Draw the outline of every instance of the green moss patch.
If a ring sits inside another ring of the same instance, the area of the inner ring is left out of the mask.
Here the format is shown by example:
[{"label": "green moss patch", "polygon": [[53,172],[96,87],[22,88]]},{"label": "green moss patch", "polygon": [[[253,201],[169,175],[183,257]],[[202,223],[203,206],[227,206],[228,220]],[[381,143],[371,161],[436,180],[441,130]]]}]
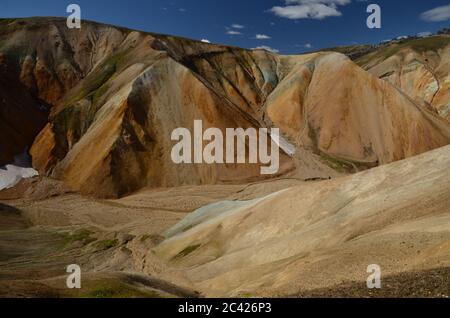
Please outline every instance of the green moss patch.
[{"label": "green moss patch", "polygon": [[[378,166],[378,162],[362,162],[351,160],[338,158],[321,152],[320,156],[323,162],[333,169],[341,173],[355,173],[369,169],[374,168]],[[366,155],[372,154],[372,150],[369,148],[365,148]]]},{"label": "green moss patch", "polygon": [[174,260],[178,259],[183,258],[194,252],[196,250],[202,245],[200,244],[196,245],[193,245],[189,246],[177,254],[173,259]]},{"label": "green moss patch", "polygon": [[[72,93],[70,97],[66,100],[65,105],[53,118],[54,128],[58,136],[66,136],[70,133],[73,139],[73,142],[77,142],[86,132],[90,128],[101,105],[101,101],[107,92],[110,86],[109,82],[115,75],[118,69],[122,67],[125,58],[128,51],[124,51],[114,55],[107,59],[83,80],[81,86],[76,88]],[[64,139],[59,141],[61,149],[68,150],[68,141]]]},{"label": "green moss patch", "polygon": [[323,153],[321,153],[321,157],[322,161],[334,170],[335,170],[341,173],[346,173],[355,172],[353,166],[345,161],[336,158]]},{"label": "green moss patch", "polygon": [[164,239],[165,238],[159,235],[153,234],[149,234],[151,235],[143,235],[140,239],[141,242],[144,243],[148,241],[150,241],[155,245],[159,245],[157,244],[161,243]]},{"label": "green moss patch", "polygon": [[117,246],[119,243],[120,242],[116,239],[111,239],[113,240],[107,240],[99,241],[95,246],[101,250],[107,250]]},{"label": "green moss patch", "polygon": [[108,87],[107,83],[116,73],[119,70],[123,67],[126,57],[130,50],[125,50],[118,53],[114,54],[109,57],[100,65],[94,70],[82,81],[82,85],[73,96],[70,97],[66,104],[70,105],[74,104],[83,99],[88,98],[92,100],[93,102],[98,101],[101,96],[106,93]]},{"label": "green moss patch", "polygon": [[94,233],[86,229],[80,229],[70,234],[65,235],[64,240],[65,244],[72,244],[76,242],[82,242],[83,245],[86,245],[96,240],[96,239],[92,237],[93,234]]}]

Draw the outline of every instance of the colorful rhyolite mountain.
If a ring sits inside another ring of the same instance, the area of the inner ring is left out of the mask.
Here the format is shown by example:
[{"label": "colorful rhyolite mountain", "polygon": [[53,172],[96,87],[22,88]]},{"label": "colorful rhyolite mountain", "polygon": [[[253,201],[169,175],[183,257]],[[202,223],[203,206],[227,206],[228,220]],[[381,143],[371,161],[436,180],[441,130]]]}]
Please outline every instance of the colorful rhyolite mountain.
[{"label": "colorful rhyolite mountain", "polygon": [[169,36],[145,33],[85,21],[81,29],[68,30],[63,19],[48,18],[0,20],[0,84],[1,99],[0,104],[0,164],[9,164],[14,156],[28,149],[33,158],[33,166],[40,174],[63,180],[72,190],[99,196],[122,196],[145,187],[164,187],[201,184],[242,183],[261,179],[259,166],[255,165],[174,165],[170,156],[172,146],[171,133],[177,127],[193,128],[194,119],[203,120],[204,128],[215,127],[220,128],[279,127],[286,140],[297,148],[296,156],[282,155],[279,174],[309,179],[334,177],[340,174],[354,172],[403,159],[446,145],[450,142],[450,125],[438,113],[446,117],[450,96],[447,92],[450,45],[418,52],[414,44],[386,57],[376,52],[362,57],[366,71],[342,54],[326,52],[295,56],[281,56],[262,50],[249,50],[210,44]]}]

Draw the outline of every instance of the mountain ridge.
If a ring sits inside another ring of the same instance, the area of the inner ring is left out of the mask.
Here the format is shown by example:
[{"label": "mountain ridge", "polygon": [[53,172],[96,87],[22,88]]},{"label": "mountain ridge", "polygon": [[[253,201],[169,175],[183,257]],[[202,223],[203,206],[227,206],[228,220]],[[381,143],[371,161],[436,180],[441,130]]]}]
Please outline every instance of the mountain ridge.
[{"label": "mountain ridge", "polygon": [[[16,65],[16,85],[24,85],[36,98],[36,102],[45,102],[50,113],[48,122],[32,144],[23,142],[30,150],[34,166],[42,174],[62,180],[75,190],[98,196],[122,196],[145,187],[166,187],[195,184],[236,183],[261,180],[258,166],[236,166],[218,165],[180,166],[172,164],[168,155],[173,144],[170,139],[171,130],[180,127],[192,127],[193,121],[199,119],[205,121],[205,128],[254,127],[280,128],[283,136],[298,149],[294,158],[282,153],[280,176],[287,175],[302,179],[329,178],[405,158],[448,144],[450,140],[450,129],[448,125],[397,89],[365,72],[343,55],[325,52],[285,57],[262,50],[249,50],[210,44],[176,37],[139,32],[85,21],[81,30],[67,30],[64,19],[4,20],[0,24],[0,53],[5,65]],[[372,113],[368,122],[367,113]]]}]

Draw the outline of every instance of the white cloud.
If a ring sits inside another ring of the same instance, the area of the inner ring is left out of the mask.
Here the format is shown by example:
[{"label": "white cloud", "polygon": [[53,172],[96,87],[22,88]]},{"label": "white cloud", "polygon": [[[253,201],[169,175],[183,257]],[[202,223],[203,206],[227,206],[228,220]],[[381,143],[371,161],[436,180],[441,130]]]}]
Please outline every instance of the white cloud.
[{"label": "white cloud", "polygon": [[271,37],[267,35],[263,34],[257,34],[256,37],[256,39],[261,40],[266,40],[271,39]]},{"label": "white cloud", "polygon": [[417,36],[422,38],[431,36],[433,33],[431,32],[421,32],[417,34]]},{"label": "white cloud", "polygon": [[311,43],[308,43],[304,44],[294,44],[294,47],[299,48],[308,49],[312,49],[314,47]]},{"label": "white cloud", "polygon": [[276,49],[272,48],[268,46],[262,45],[264,46],[259,46],[252,49],[255,50],[264,50],[274,53],[279,53],[280,51]]},{"label": "white cloud", "polygon": [[285,0],[286,6],[276,6],[269,10],[271,12],[280,17],[282,17],[295,20],[300,19],[323,19],[328,17],[337,16],[342,16],[342,13],[338,10],[338,6],[343,6],[349,4],[352,0]]},{"label": "white cloud", "polygon": [[444,5],[446,6],[441,6],[428,11],[424,12],[420,16],[422,20],[430,22],[438,22],[445,21],[450,19],[450,5]]},{"label": "white cloud", "polygon": [[238,24],[233,24],[232,23],[231,28],[240,29],[244,29],[245,27],[244,25]]},{"label": "white cloud", "polygon": [[212,43],[207,39],[202,39],[201,42],[206,43]]},{"label": "white cloud", "polygon": [[231,35],[242,35],[242,32],[240,30],[244,29],[246,27],[243,25],[234,23],[230,26],[226,26],[225,29],[227,30],[226,34]]}]

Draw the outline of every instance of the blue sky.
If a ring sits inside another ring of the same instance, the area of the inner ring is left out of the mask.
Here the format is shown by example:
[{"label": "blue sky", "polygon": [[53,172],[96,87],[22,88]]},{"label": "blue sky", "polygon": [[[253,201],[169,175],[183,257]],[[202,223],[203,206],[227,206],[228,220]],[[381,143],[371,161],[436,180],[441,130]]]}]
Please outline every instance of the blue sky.
[{"label": "blue sky", "polygon": [[[340,45],[375,43],[405,35],[412,35],[422,32],[434,32],[445,27],[450,27],[450,0],[374,0],[369,2],[362,0],[112,0],[74,0],[70,1],[56,0],[0,0],[0,17],[59,16],[67,17],[65,10],[68,4],[75,3],[80,5],[82,10],[82,19],[86,19],[124,26],[134,29],[182,36],[201,40],[206,39],[212,42],[250,48],[265,46],[279,50],[282,54],[291,54]],[[367,28],[366,21],[368,14],[366,9],[369,3],[380,4],[382,11],[382,29],[376,30]]]}]

